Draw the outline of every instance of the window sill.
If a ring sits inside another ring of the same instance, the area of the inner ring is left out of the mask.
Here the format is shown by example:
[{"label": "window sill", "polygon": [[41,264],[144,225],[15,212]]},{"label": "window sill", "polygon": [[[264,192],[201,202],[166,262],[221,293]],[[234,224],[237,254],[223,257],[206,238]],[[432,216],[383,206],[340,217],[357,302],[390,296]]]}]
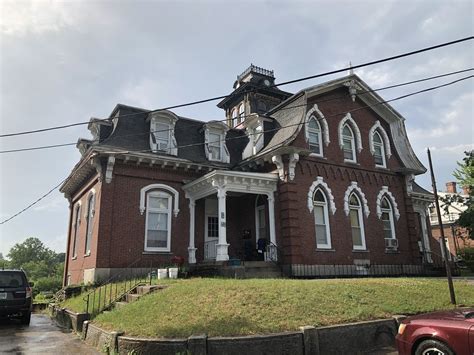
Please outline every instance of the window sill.
[{"label": "window sill", "polygon": [[76,260],[77,258],[77,256],[74,256],[70,259],[72,260]]},{"label": "window sill", "polygon": [[363,249],[365,250],[353,249],[352,252],[355,253],[369,253],[370,251],[371,250]]},{"label": "window sill", "polygon": [[325,155],[314,153],[310,153],[308,156],[310,157],[323,159],[327,160],[327,157],[323,156]]},{"label": "window sill", "polygon": [[171,251],[144,251],[143,250],[142,255],[157,255],[155,254],[164,255],[172,255]]},{"label": "window sill", "polygon": [[379,166],[375,165],[375,168],[380,170],[389,171],[391,170],[389,169],[385,166]]},{"label": "window sill", "polygon": [[84,257],[88,257],[92,254],[89,252],[85,254],[84,253]]},{"label": "window sill", "polygon": [[400,254],[400,251],[399,250],[395,250],[385,249],[385,254]]},{"label": "window sill", "polygon": [[336,250],[332,248],[318,248],[317,246],[316,251],[317,252],[335,252]]},{"label": "window sill", "polygon": [[359,163],[355,161],[349,160],[344,159],[344,163],[357,166],[361,166],[360,165]]}]

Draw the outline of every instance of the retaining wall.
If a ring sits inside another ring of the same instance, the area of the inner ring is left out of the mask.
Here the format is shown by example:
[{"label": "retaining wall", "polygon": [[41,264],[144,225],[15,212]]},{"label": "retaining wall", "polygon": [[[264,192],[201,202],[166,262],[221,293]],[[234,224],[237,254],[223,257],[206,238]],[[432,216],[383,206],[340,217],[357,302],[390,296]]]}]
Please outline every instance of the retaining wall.
[{"label": "retaining wall", "polygon": [[113,352],[121,354],[127,354],[131,353],[142,354],[157,353],[167,355],[174,355],[181,353],[192,355],[240,355],[244,349],[246,355],[280,354],[285,355],[353,354],[363,353],[377,348],[394,345],[399,320],[404,318],[399,316],[391,319],[370,321],[364,322],[317,328],[310,326],[301,327],[299,331],[262,335],[235,337],[208,337],[204,335],[197,335],[184,339],[146,339],[123,336],[117,332],[108,332],[86,321],[82,331],[83,339],[90,345],[104,352]]}]

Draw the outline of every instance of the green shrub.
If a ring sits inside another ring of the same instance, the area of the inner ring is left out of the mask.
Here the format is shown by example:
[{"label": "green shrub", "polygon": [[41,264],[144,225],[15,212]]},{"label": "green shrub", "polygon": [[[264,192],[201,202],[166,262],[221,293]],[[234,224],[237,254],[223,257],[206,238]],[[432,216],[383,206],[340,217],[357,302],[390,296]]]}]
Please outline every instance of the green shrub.
[{"label": "green shrub", "polygon": [[49,292],[56,293],[62,286],[62,279],[57,277],[44,277],[37,279],[34,284],[33,291],[34,295],[36,295],[42,292]]},{"label": "green shrub", "polygon": [[474,272],[474,248],[470,247],[471,248],[465,248],[460,251],[459,254],[465,262],[466,265],[470,270]]}]

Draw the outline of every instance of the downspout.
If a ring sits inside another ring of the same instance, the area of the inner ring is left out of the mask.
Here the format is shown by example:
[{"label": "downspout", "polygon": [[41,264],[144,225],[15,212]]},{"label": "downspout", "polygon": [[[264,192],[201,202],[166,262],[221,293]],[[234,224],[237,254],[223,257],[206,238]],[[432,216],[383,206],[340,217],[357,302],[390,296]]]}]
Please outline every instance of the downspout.
[{"label": "downspout", "polygon": [[69,207],[70,211],[69,215],[68,236],[67,240],[67,244],[64,263],[63,281],[62,283],[63,287],[67,286],[67,278],[68,272],[69,256],[70,246],[71,232],[73,213],[73,209],[72,200],[73,199],[69,198],[70,202]]}]

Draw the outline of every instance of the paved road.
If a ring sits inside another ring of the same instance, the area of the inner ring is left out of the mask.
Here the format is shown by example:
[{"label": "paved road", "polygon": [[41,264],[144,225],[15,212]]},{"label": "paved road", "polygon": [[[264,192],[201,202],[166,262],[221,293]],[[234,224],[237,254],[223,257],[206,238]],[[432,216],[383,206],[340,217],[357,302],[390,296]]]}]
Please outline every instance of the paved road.
[{"label": "paved road", "polygon": [[101,354],[84,343],[73,333],[63,331],[54,324],[47,315],[35,314],[32,316],[30,326],[22,326],[18,321],[0,321],[0,354],[72,354],[76,355],[91,354]]}]

